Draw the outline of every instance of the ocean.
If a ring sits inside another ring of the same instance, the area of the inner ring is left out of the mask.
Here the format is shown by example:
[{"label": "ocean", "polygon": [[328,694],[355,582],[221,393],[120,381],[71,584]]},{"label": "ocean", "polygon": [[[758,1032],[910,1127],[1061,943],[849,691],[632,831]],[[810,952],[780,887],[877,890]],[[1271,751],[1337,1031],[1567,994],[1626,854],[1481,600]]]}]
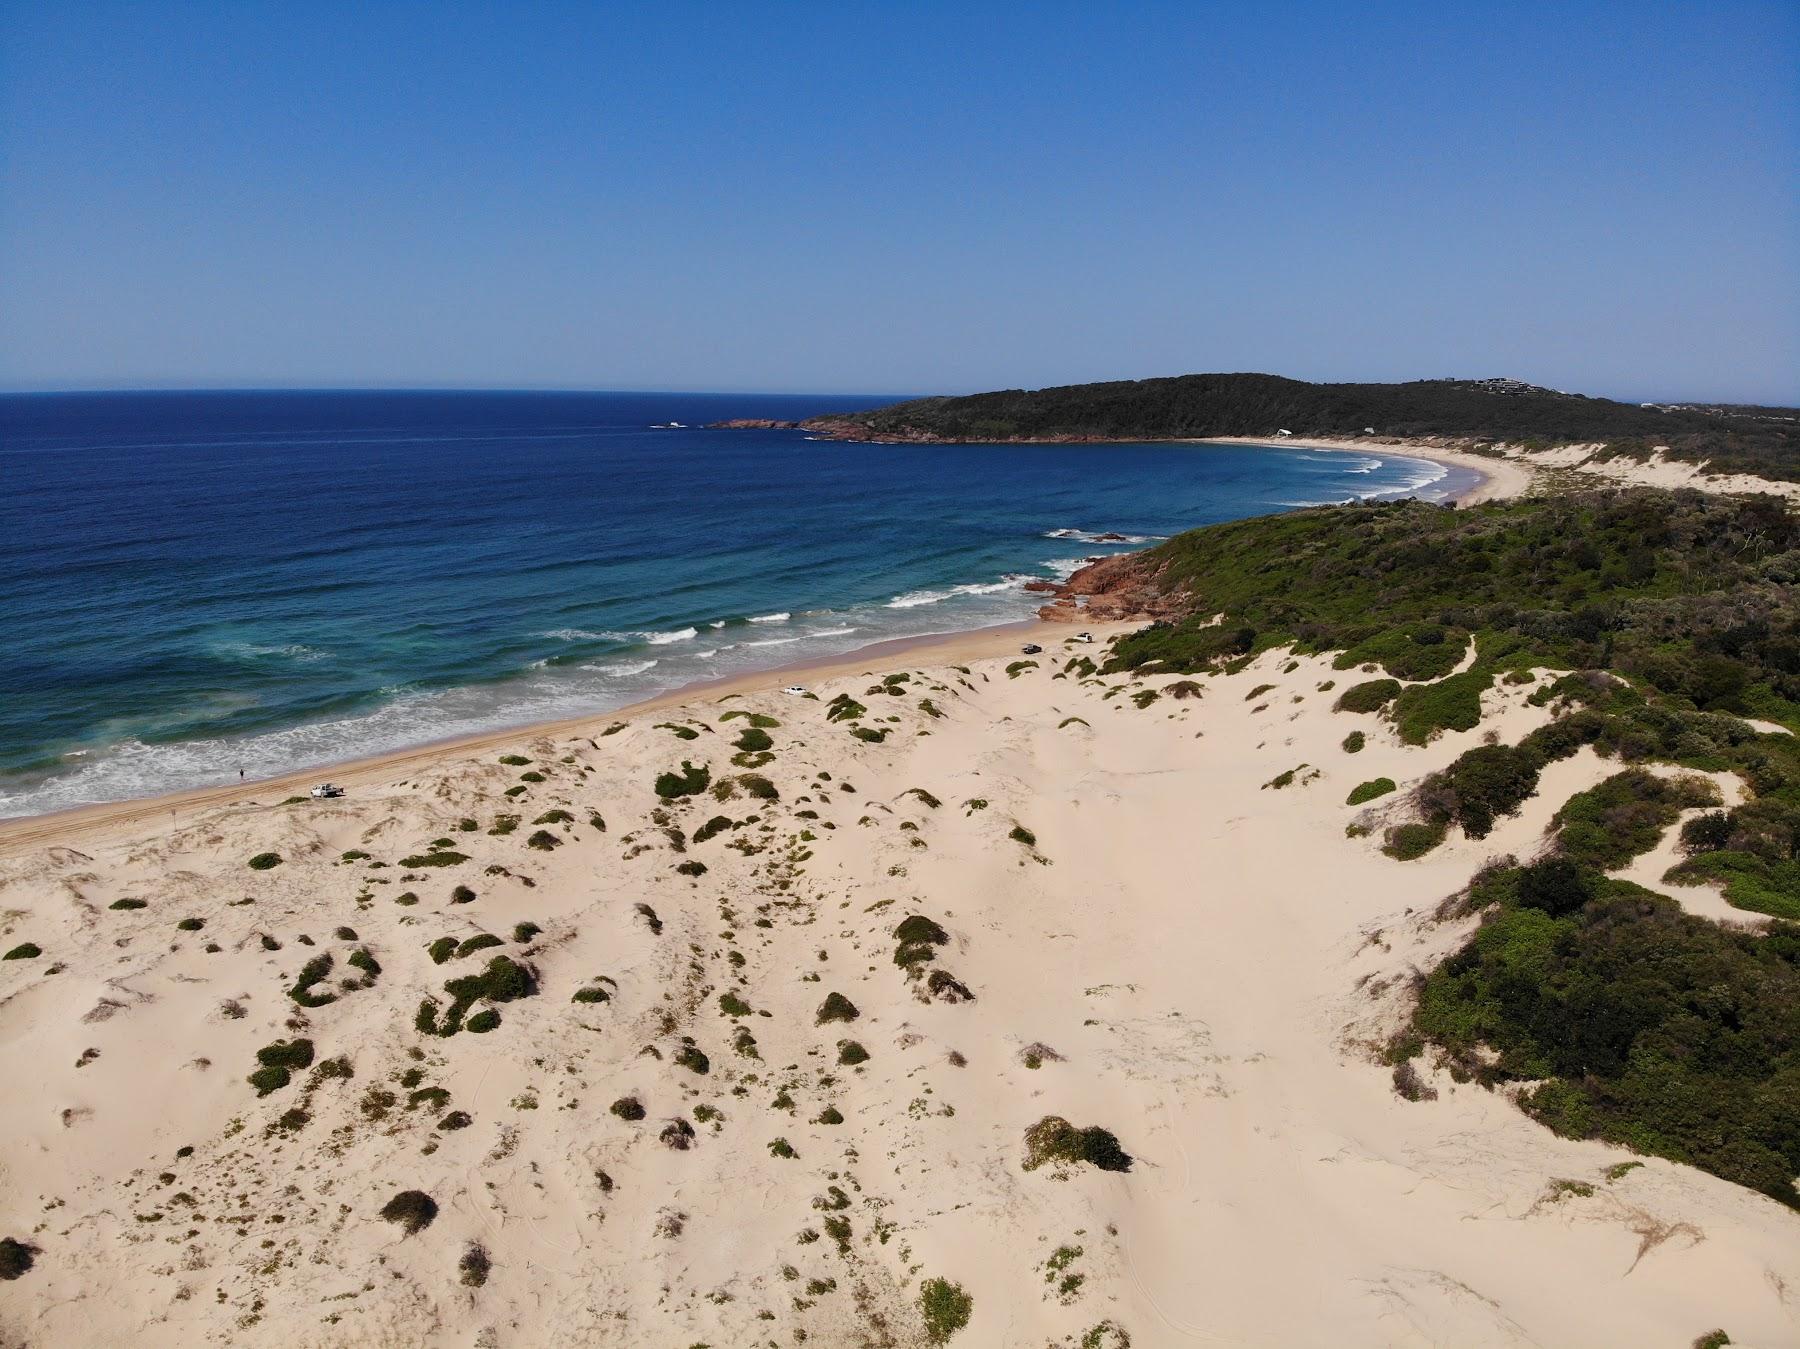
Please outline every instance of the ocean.
[{"label": "ocean", "polygon": [[456,735],[611,709],[692,681],[839,653],[882,640],[1022,620],[1043,600],[1020,589],[1027,578],[1063,578],[1086,558],[1140,545],[1196,525],[1353,497],[1446,496],[1467,485],[1461,474],[1390,454],[1177,445],[890,446],[818,442],[797,431],[705,431],[704,423],[729,417],[794,418],[879,405],[892,397],[428,392],[175,392],[0,395],[0,816],[24,815],[321,765]]}]

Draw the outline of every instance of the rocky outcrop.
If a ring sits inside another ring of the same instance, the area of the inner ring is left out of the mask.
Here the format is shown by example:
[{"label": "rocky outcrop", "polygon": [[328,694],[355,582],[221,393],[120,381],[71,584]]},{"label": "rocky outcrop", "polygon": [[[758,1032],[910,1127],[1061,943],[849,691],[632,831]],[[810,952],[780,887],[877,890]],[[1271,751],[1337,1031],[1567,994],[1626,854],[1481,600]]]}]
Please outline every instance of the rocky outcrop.
[{"label": "rocky outcrop", "polygon": [[707,424],[707,429],[799,429],[802,425],[800,421],[758,418],[735,418]]},{"label": "rocky outcrop", "polygon": [[[1191,599],[1184,592],[1166,590],[1162,583],[1164,567],[1152,553],[1129,553],[1097,559],[1075,572],[1067,581],[1053,587],[1057,599],[1038,610],[1039,617],[1047,621],[1064,622],[1176,619],[1192,610]],[[1034,582],[1029,589],[1041,589]]]}]

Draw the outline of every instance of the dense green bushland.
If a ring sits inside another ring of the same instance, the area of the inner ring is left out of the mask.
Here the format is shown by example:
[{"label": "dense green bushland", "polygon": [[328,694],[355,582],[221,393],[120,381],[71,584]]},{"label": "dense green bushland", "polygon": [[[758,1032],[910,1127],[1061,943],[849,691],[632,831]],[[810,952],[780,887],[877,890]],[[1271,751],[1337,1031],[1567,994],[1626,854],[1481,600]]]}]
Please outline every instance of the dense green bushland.
[{"label": "dense green bushland", "polygon": [[[1697,1166],[1800,1207],[1793,1179],[1800,1171],[1800,928],[1780,923],[1762,937],[1683,914],[1673,902],[1624,882],[1601,879],[1565,857],[1523,868],[1505,867],[1480,879],[1470,902],[1492,908],[1471,943],[1431,974],[1421,996],[1415,1024],[1424,1036],[1444,1046],[1463,1071],[1490,1081],[1535,1081],[1521,1103],[1548,1126],[1570,1136],[1600,1138]],[[1491,1066],[1475,1053],[1478,1046],[1499,1051]]]},{"label": "dense green bushland", "polygon": [[1651,408],[1541,389],[1499,392],[1470,380],[1431,380],[1394,384],[1316,384],[1264,374],[1204,374],[918,399],[836,419],[873,436],[983,440],[1038,439],[1168,439],[1238,435],[1271,437],[1284,428],[1298,435],[1356,436],[1369,426],[1382,436],[1438,436],[1519,443],[1604,442],[1610,453],[1640,456],[1665,445],[1674,457],[1710,461],[1716,469],[1800,478],[1800,435],[1792,410],[1735,406]]},{"label": "dense green bushland", "polygon": [[[1800,728],[1800,525],[1781,503],[1640,490],[1586,494],[1455,511],[1413,503],[1314,510],[1194,531],[1142,554],[1143,575],[1168,592],[1194,595],[1194,617],[1155,625],[1114,645],[1111,673],[1226,669],[1249,654],[1287,644],[1391,673],[1347,688],[1337,706],[1389,716],[1406,741],[1422,742],[1438,728],[1475,726],[1488,689],[1525,686],[1554,719],[1514,744],[1477,744],[1414,789],[1418,820],[1389,830],[1386,850],[1404,860],[1431,850],[1455,827],[1479,839],[1536,792],[1544,767],[1589,748],[1619,765],[1613,776],[1560,804],[1548,853],[1527,867],[1507,862],[1478,879],[1463,903],[1485,917],[1470,943],[1428,976],[1415,1016],[1417,1039],[1436,1044],[1458,1074],[1527,1085],[1520,1103],[1550,1128],[1684,1161],[1800,1206],[1800,927],[1780,921],[1760,936],[1689,916],[1667,899],[1605,875],[1652,848],[1686,811],[1674,882],[1722,882],[1730,902],[1785,918],[1800,918],[1800,739],[1748,726],[1745,715]],[[1751,799],[1725,811],[1707,779],[1646,771],[1651,763],[1738,774]],[[1474,640],[1471,668],[1454,675],[1445,648],[1464,656]]]}]

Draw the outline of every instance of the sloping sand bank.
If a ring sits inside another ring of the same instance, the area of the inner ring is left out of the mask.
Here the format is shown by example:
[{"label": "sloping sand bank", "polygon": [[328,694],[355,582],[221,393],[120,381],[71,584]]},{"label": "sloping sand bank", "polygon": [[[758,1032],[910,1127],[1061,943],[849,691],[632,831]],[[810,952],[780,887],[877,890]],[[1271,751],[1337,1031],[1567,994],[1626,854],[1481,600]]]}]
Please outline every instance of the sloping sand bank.
[{"label": "sloping sand bank", "polygon": [[[1436,1077],[1436,1100],[1403,1101],[1371,1051],[1398,1024],[1407,981],[1469,931],[1430,914],[1490,854],[1531,852],[1557,803],[1611,771],[1587,752],[1546,771],[1544,794],[1482,843],[1452,842],[1407,865],[1346,834],[1349,789],[1384,774],[1406,785],[1495,729],[1510,741],[1546,716],[1514,688],[1489,693],[1482,727],[1413,750],[1374,718],[1332,713],[1329,662],[1271,655],[1184,698],[1169,677],[1130,687],[1060,670],[1087,649],[1057,641],[1032,665],[1015,655],[811,678],[815,699],[714,691],[620,719],[411,755],[361,775],[347,800],[286,806],[197,802],[171,827],[152,813],[76,819],[13,841],[0,861],[4,946],[33,942],[41,955],[0,963],[0,1233],[37,1248],[31,1268],[0,1286],[0,1342],[52,1345],[794,1345],[927,1344],[921,1288],[952,1345],[1198,1345],[1685,1346],[1717,1325],[1753,1346],[1800,1341],[1800,1218],[1772,1201],[1685,1167],[1555,1138],[1498,1095]],[[1112,1131],[1130,1170],[1025,1165],[1025,1132],[1048,1115]],[[457,981],[504,957],[528,971],[529,996],[475,999],[458,1034],[423,1033],[447,1022]],[[261,1098],[246,1081],[265,1047],[304,1038],[314,1058]],[[416,1189],[436,1213],[412,1236],[380,1211]]]}]

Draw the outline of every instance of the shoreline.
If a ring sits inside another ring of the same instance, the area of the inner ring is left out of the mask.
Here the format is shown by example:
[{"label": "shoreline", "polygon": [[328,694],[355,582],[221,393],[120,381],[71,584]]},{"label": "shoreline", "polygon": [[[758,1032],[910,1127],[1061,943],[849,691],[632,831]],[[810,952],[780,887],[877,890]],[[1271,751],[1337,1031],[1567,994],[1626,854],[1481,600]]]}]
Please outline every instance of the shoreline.
[{"label": "shoreline", "polygon": [[[611,709],[428,740],[371,755],[334,760],[265,777],[89,803],[36,814],[0,817],[0,855],[27,845],[44,834],[142,818],[162,810],[228,805],[273,791],[303,792],[319,781],[342,778],[360,781],[389,767],[539,735],[555,734],[682,703],[705,693],[761,690],[781,675],[802,672],[841,673],[851,667],[914,650],[942,648],[943,664],[993,655],[1011,639],[1032,631],[1065,631],[1069,625],[1035,616],[1012,623],[881,640],[852,650],[709,679],[694,680]],[[1478,475],[1476,484],[1451,499],[1462,506],[1519,496],[1530,484],[1530,472],[1506,462],[1433,447],[1429,453],[1408,446],[1325,439],[1283,442],[1251,437],[1213,437],[1165,443],[1369,453],[1372,448]],[[1095,627],[1119,631],[1137,624],[1095,618]]]},{"label": "shoreline", "polygon": [[1255,437],[1204,437],[1182,443],[1206,445],[1230,445],[1272,448],[1317,449],[1325,452],[1370,454],[1376,452],[1434,463],[1452,471],[1461,470],[1477,474],[1477,483],[1450,499],[1460,507],[1516,498],[1530,489],[1533,476],[1530,469],[1511,460],[1440,447],[1399,441],[1378,441],[1313,437],[1276,441]]},{"label": "shoreline", "polygon": [[[419,767],[541,737],[580,733],[706,697],[766,691],[781,687],[801,673],[824,679],[862,671],[872,663],[911,653],[922,655],[926,665],[960,664],[1006,654],[1016,642],[1051,640],[1049,634],[1073,635],[1069,625],[1034,617],[1014,623],[883,640],[845,652],[689,683],[613,709],[440,739],[375,755],[332,762],[269,777],[93,803],[45,813],[0,819],[0,857],[27,849],[67,843],[63,837],[148,822],[164,814],[192,818],[194,811],[277,803],[263,798],[303,794],[322,780],[353,788],[393,774],[396,769]],[[1094,621],[1095,646],[1140,622]]]}]

